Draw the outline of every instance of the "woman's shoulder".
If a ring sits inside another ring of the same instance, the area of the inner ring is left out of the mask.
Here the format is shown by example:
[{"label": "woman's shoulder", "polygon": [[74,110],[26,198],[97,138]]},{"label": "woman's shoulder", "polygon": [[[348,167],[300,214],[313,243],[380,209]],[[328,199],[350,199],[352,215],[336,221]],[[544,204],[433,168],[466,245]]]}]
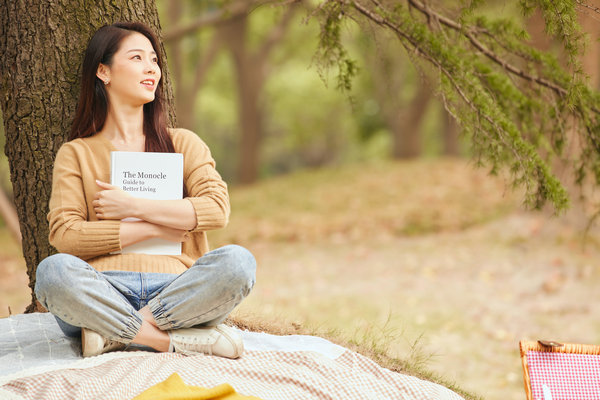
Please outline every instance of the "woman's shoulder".
[{"label": "woman's shoulder", "polygon": [[78,138],[63,143],[58,150],[57,155],[66,154],[76,154],[81,152],[85,150],[88,146],[86,142],[82,138]]},{"label": "woman's shoulder", "polygon": [[168,128],[169,133],[173,142],[176,152],[180,152],[188,147],[194,147],[199,146],[206,147],[205,142],[194,132],[190,130],[183,128]]},{"label": "woman's shoulder", "polygon": [[79,138],[73,139],[63,143],[60,148],[59,151],[63,149],[73,151],[81,151],[86,150],[100,146],[104,146],[105,144],[97,134],[95,135],[83,138]]},{"label": "woman's shoulder", "polygon": [[62,144],[56,154],[55,160],[63,162],[70,160],[80,160],[76,162],[79,162],[84,159],[96,158],[97,154],[105,154],[105,152],[110,150],[103,141],[94,135],[90,137],[73,139]]}]

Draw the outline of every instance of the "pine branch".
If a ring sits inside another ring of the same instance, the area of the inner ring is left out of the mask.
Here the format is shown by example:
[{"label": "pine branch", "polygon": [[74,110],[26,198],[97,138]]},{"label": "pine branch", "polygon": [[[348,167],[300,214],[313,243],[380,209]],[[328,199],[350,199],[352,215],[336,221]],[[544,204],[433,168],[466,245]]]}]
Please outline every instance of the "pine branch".
[{"label": "pine branch", "polygon": [[[463,100],[474,112],[480,113],[489,124],[497,128],[498,132],[506,133],[490,116],[477,109],[471,99],[464,91],[461,86],[457,84],[451,73],[436,59],[427,52],[423,51],[412,37],[404,33],[400,28],[386,20],[371,12],[359,3],[355,1],[351,2],[355,8],[379,24],[387,26],[391,29],[398,35],[408,40],[413,46],[415,50],[419,52],[420,55],[439,69],[447,77]],[[524,161],[520,154],[519,154],[513,150],[513,154],[521,163]],[[508,148],[512,148],[508,142],[502,139],[503,144]],[[376,3],[378,2],[375,0],[371,0]]]},{"label": "pine branch", "polygon": [[600,14],[600,7],[593,6],[586,3],[581,0],[575,0],[575,1],[578,5],[582,7],[590,10],[596,13]]},{"label": "pine branch", "polygon": [[[443,62],[448,62],[450,55],[441,56],[431,52],[430,44],[424,36],[422,31],[419,35],[406,26],[398,25],[393,18],[388,18],[379,0],[370,0],[377,8],[377,12],[355,0],[349,3],[356,11],[377,24],[387,28],[396,34],[409,53],[414,52],[439,70],[472,114],[480,118],[479,131],[487,132],[489,138],[511,154],[515,164],[511,165],[514,173],[519,173],[520,177],[515,177],[515,183],[525,184],[529,203],[539,209],[546,199],[550,198],[557,210],[564,209],[568,203],[568,196],[558,180],[549,171],[549,167],[540,157],[533,146],[522,138],[517,128],[507,114],[492,89],[488,92],[481,86],[486,79],[480,75],[474,80],[468,77],[469,71],[460,72],[459,64],[450,63],[447,67]],[[510,65],[502,60],[473,37],[466,36],[472,44],[476,45],[487,58],[502,66],[505,71],[509,71]],[[567,91],[549,81],[523,73],[518,75],[552,90],[563,98],[567,95]],[[429,16],[446,26],[456,24],[452,28],[466,35],[470,34],[463,27],[438,14]],[[494,166],[500,161],[500,149],[489,153]],[[514,76],[519,70],[513,67],[510,71]],[[537,188],[532,187],[533,179],[537,184]],[[457,78],[464,82],[458,82]]]},{"label": "pine branch", "polygon": [[[464,35],[473,45],[477,49],[494,62],[509,72],[522,78],[529,81],[535,82],[554,91],[561,96],[567,96],[567,90],[543,78],[533,76],[518,68],[504,60],[499,56],[488,48],[476,38],[475,30],[471,29],[466,29],[459,23],[439,14],[427,7],[422,3],[417,0],[407,0],[411,5],[430,18],[434,18],[444,25]],[[495,36],[490,33],[486,32],[489,36]],[[377,4],[377,0],[371,0]]]}]

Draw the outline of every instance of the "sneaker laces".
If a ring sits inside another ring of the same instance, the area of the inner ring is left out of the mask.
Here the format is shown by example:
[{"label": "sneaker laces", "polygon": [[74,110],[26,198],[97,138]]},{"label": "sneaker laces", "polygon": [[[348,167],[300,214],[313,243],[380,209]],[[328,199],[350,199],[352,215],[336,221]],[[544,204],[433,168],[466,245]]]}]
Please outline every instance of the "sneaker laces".
[{"label": "sneaker laces", "polygon": [[193,336],[189,337],[184,337],[180,336],[174,339],[171,336],[170,341],[169,352],[176,352],[185,355],[195,355],[199,352],[207,354],[212,356],[212,347],[214,343],[201,343],[199,338]]},{"label": "sneaker laces", "polygon": [[201,353],[213,356],[218,356],[230,358],[238,358],[243,351],[243,343],[240,337],[230,328],[222,324],[215,327],[197,328],[186,328],[169,331],[170,342],[168,351],[188,355],[193,355]]}]

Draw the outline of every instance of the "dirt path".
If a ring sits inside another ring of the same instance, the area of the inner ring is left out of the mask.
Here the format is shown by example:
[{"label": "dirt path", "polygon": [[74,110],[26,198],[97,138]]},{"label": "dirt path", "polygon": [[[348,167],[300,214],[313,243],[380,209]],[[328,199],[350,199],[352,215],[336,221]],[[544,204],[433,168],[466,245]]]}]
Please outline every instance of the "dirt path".
[{"label": "dirt path", "polygon": [[239,312],[244,315],[250,314],[313,326],[319,329],[336,329],[344,335],[360,341],[366,332],[367,339],[389,344],[389,354],[405,358],[412,353],[414,362],[424,362],[426,366],[468,391],[482,395],[486,399],[522,399],[524,395],[518,345],[520,339],[550,338],[558,341],[592,343],[600,342],[600,322],[593,311],[600,298],[596,283],[600,277],[598,236],[590,237],[584,249],[580,239],[580,228],[567,219],[552,219],[531,213],[514,213],[498,220],[460,232],[435,234],[412,238],[384,237],[371,239],[369,245],[332,241],[321,245],[268,243],[253,245],[260,266],[257,287]]}]

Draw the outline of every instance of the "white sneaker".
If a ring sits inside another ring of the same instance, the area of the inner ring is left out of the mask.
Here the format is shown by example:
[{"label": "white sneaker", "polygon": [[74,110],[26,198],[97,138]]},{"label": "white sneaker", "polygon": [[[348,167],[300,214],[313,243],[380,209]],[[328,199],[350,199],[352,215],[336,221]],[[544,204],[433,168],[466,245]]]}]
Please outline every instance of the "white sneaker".
[{"label": "white sneaker", "polygon": [[173,330],[168,332],[170,340],[169,352],[174,352],[189,355],[201,353],[229,358],[234,359],[240,357],[244,350],[243,342],[239,334],[235,329],[223,324],[213,327],[189,328]]},{"label": "white sneaker", "polygon": [[107,339],[96,332],[83,327],[81,330],[82,348],[83,357],[89,357],[98,355],[112,351],[117,351],[125,349],[127,345],[123,343]]}]

